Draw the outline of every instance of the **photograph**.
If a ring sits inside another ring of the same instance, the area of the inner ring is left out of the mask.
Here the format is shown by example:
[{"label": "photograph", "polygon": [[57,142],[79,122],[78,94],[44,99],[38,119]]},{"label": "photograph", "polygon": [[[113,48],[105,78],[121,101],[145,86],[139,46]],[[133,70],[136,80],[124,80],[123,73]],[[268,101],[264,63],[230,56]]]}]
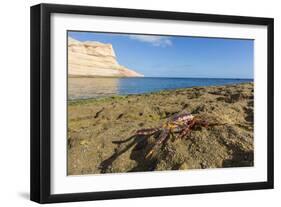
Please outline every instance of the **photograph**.
[{"label": "photograph", "polygon": [[254,73],[253,63],[254,53],[254,39],[244,39],[140,34],[110,33],[86,31],[67,31],[67,118],[68,122],[67,141],[67,175],[74,175],[182,170],[198,170],[214,168],[245,167],[254,167]]},{"label": "photograph", "polygon": [[187,11],[152,10],[132,8],[104,7],[84,5],[49,4],[37,4],[30,8],[30,112],[30,200],[41,203],[78,202],[83,201],[164,196],[272,189],[274,188],[274,18],[248,15],[232,15],[228,12],[210,13],[194,13]]}]

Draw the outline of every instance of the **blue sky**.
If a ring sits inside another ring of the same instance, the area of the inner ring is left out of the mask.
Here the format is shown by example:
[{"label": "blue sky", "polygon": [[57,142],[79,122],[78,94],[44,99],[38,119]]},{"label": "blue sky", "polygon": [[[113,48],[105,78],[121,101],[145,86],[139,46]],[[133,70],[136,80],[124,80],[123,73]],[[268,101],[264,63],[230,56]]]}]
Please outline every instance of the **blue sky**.
[{"label": "blue sky", "polygon": [[143,74],[146,77],[195,77],[218,78],[253,78],[253,53],[254,41],[252,40],[213,38],[185,37],[177,36],[134,35],[126,34],[101,33],[88,32],[68,32],[69,36],[80,41],[98,41],[104,43],[109,43],[113,45],[119,64]]}]

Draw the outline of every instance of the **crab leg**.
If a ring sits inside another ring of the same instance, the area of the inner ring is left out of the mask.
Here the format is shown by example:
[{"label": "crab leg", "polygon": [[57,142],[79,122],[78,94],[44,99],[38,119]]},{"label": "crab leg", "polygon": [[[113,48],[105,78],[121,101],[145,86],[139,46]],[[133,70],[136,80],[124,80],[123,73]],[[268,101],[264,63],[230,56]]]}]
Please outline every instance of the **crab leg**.
[{"label": "crab leg", "polygon": [[136,135],[151,135],[157,132],[158,130],[159,132],[159,128],[147,128],[149,129],[145,129],[137,130],[135,134]]},{"label": "crab leg", "polygon": [[137,130],[136,133],[127,139],[118,141],[112,141],[112,143],[117,144],[119,144],[127,142],[139,135],[151,136],[152,135],[159,131],[159,128],[148,128],[150,129],[145,129]]},{"label": "crab leg", "polygon": [[189,122],[185,129],[183,129],[183,130],[178,137],[182,139],[183,138],[190,132],[195,123],[195,121],[191,121],[190,124]]},{"label": "crab leg", "polygon": [[194,121],[194,125],[200,125],[198,126],[208,127],[210,125],[207,121],[199,119],[195,119]]},{"label": "crab leg", "polygon": [[183,131],[182,131],[178,137],[181,139],[185,137],[191,130],[190,127],[185,128]]},{"label": "crab leg", "polygon": [[167,138],[169,134],[169,130],[166,129],[162,131],[160,135],[158,140],[157,140],[155,144],[145,157],[145,159],[146,159],[153,154],[153,153],[158,146],[161,145],[162,142]]}]

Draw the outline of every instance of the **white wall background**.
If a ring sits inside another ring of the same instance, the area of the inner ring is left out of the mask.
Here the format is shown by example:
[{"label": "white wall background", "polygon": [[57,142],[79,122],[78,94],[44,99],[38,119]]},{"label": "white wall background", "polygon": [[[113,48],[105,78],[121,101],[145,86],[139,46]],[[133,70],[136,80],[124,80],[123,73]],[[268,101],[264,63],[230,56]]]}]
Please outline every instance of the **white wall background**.
[{"label": "white wall background", "polygon": [[224,206],[230,207],[259,205],[264,206],[281,202],[281,181],[280,177],[281,165],[281,149],[279,151],[281,130],[280,131],[281,115],[280,109],[281,101],[280,93],[281,87],[281,72],[277,69],[281,68],[281,60],[276,57],[281,57],[281,13],[280,11],[281,5],[278,0],[257,0],[253,1],[239,0],[204,0],[172,0],[168,1],[160,0],[109,0],[105,1],[101,0],[71,0],[67,1],[59,0],[56,1],[52,0],[47,1],[41,0],[20,1],[22,0],[1,1],[1,7],[0,58],[0,90],[1,94],[0,107],[0,202],[0,206],[36,206],[37,204],[29,201],[29,111],[29,42],[29,6],[43,2],[48,3],[75,4],[98,6],[105,6],[144,9],[165,10],[190,12],[252,16],[275,17],[275,136],[275,190],[267,190],[221,193],[147,198],[128,199],[109,201],[103,201],[72,203],[55,204],[54,206],[138,206],[149,206],[153,205],[162,206]]}]

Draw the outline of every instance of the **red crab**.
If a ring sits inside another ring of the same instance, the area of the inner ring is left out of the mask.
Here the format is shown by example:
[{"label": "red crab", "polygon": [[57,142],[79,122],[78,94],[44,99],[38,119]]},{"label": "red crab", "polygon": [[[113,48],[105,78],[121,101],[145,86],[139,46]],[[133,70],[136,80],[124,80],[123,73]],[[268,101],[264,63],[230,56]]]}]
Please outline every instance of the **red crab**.
[{"label": "red crab", "polygon": [[145,158],[147,158],[151,156],[157,147],[158,147],[170,137],[169,134],[174,135],[175,133],[179,134],[174,138],[182,138],[186,137],[189,132],[197,126],[201,126],[206,127],[208,126],[208,122],[197,118],[191,114],[187,112],[183,112],[185,113],[177,114],[168,119],[168,121],[161,126],[159,127],[153,128],[149,128],[137,130],[135,134],[132,136],[139,136],[144,135],[148,137],[154,135],[159,134],[157,138],[157,140],[154,145],[149,151],[146,155]]}]

